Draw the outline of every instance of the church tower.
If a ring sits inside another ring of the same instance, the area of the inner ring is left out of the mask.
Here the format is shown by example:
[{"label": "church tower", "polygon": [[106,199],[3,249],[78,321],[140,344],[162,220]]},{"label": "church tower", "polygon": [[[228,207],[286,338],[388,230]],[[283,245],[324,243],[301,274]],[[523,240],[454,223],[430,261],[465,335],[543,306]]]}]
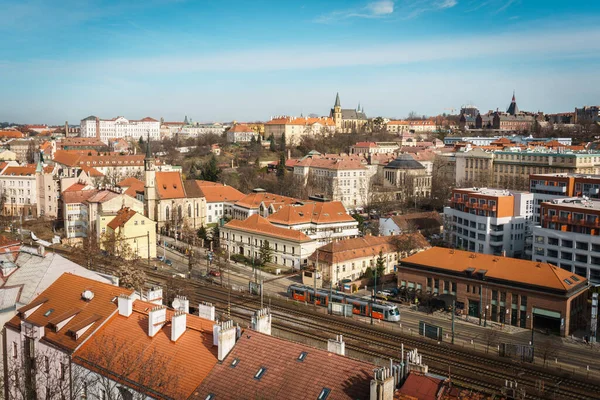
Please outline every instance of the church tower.
[{"label": "church tower", "polygon": [[338,132],[342,130],[342,112],[340,100],[339,95],[339,93],[337,93],[333,111],[333,119],[336,127],[336,131],[338,131]]},{"label": "church tower", "polygon": [[156,208],[157,196],[155,184],[156,180],[155,161],[154,157],[152,156],[151,147],[150,134],[148,131],[146,151],[146,155],[144,160],[145,174],[144,196],[145,208],[145,216],[154,221],[156,221]]}]

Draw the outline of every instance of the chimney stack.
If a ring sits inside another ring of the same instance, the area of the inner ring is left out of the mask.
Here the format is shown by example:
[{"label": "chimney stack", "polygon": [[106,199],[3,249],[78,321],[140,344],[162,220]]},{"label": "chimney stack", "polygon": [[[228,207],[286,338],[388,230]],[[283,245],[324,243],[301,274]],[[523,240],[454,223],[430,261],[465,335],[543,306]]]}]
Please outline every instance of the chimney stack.
[{"label": "chimney stack", "polygon": [[370,383],[370,400],[393,400],[395,389],[394,381],[394,377],[392,373],[389,369],[384,367],[385,368],[378,368],[374,370],[374,377]]},{"label": "chimney stack", "polygon": [[187,313],[189,313],[189,300],[184,296],[175,296],[175,298],[172,303],[172,308],[176,311],[181,311]]},{"label": "chimney stack", "polygon": [[254,314],[251,319],[251,323],[252,329],[256,331],[264,334],[271,335],[271,323],[272,319],[271,314],[269,308],[262,308],[264,309],[257,310]]},{"label": "chimney stack", "polygon": [[172,317],[171,322],[171,341],[176,342],[186,330],[186,312],[182,311],[176,311]]},{"label": "chimney stack", "polygon": [[153,338],[159,330],[163,327],[166,322],[166,307],[161,305],[151,309],[148,315],[149,316],[148,321],[148,335]]},{"label": "chimney stack", "polygon": [[133,300],[130,296],[123,294],[122,294],[118,296],[118,305],[119,315],[121,315],[127,317],[131,316],[133,309],[132,311],[133,304]]},{"label": "chimney stack", "polygon": [[343,339],[342,335],[336,335],[336,339],[328,339],[328,343],[327,346],[328,352],[334,353],[343,356],[345,356],[345,343]]},{"label": "chimney stack", "polygon": [[215,308],[212,304],[212,303],[207,302],[203,302],[198,305],[198,313],[199,317],[209,320],[214,321],[215,319]]},{"label": "chimney stack", "polygon": [[218,348],[218,360],[222,362],[225,358],[233,348],[235,344],[236,340],[236,333],[237,331],[233,324],[233,321],[225,321],[214,325],[213,330],[213,335],[216,335],[216,340]]},{"label": "chimney stack", "polygon": [[153,304],[158,305],[162,305],[162,294],[163,296],[162,288],[158,287],[152,287],[147,293],[147,301]]}]

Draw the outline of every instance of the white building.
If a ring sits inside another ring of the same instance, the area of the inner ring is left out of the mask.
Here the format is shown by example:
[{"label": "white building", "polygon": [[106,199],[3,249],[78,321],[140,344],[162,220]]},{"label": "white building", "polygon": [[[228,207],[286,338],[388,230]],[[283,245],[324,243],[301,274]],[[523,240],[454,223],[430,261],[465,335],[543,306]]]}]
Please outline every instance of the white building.
[{"label": "white building", "polygon": [[227,131],[227,141],[231,143],[251,143],[252,139],[257,140],[259,134],[256,132],[246,124],[236,124]]},{"label": "white building", "polygon": [[506,190],[483,188],[453,189],[450,207],[444,207],[444,216],[449,227],[446,231],[451,245],[466,250],[485,254],[504,255],[517,258],[524,256],[526,238],[531,235],[531,228],[533,224],[533,194],[528,192],[510,192]]},{"label": "white building", "polygon": [[298,144],[300,140],[303,136],[313,136],[322,132],[333,133],[337,129],[333,118],[327,117],[322,117],[312,118],[283,116],[273,118],[264,124],[265,132],[264,137],[268,140],[272,135],[276,140],[285,134],[286,144]]},{"label": "white building", "polygon": [[194,182],[200,189],[205,199],[206,208],[205,213],[205,223],[210,226],[217,223],[222,219],[232,214],[232,208],[235,203],[246,196],[233,187],[214,182],[198,180]]},{"label": "white building", "polygon": [[387,154],[394,153],[398,151],[400,147],[398,143],[394,142],[358,142],[351,147],[351,154]]},{"label": "white building", "polygon": [[312,239],[301,231],[276,226],[266,219],[257,214],[255,214],[244,220],[233,220],[224,225],[221,229],[221,243],[225,245],[225,250],[232,254],[239,254],[251,259],[258,259],[263,242],[268,242],[272,255],[272,263],[297,269],[307,265],[308,257],[317,249],[317,241]]},{"label": "white building", "polygon": [[103,143],[108,143],[109,139],[128,138],[138,139],[150,135],[151,139],[157,140],[160,139],[160,122],[150,117],[146,117],[140,120],[129,120],[121,116],[110,119],[103,119],[93,116],[89,116],[81,121],[81,137],[98,137]]},{"label": "white building", "polygon": [[573,273],[587,278],[595,285],[600,285],[600,200],[596,200],[577,198],[564,198],[542,203],[540,211],[540,224],[533,227],[532,252],[532,260],[551,263]]}]

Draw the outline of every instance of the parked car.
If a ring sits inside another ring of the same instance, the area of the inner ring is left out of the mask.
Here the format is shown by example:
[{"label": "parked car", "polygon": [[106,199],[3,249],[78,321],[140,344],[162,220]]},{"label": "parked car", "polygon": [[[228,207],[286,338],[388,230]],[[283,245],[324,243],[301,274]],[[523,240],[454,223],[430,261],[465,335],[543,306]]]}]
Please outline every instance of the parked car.
[{"label": "parked car", "polygon": [[166,258],[163,256],[158,256],[157,259],[162,262],[165,262]]},{"label": "parked car", "polygon": [[217,270],[212,270],[208,273],[212,276],[216,277],[220,277],[221,275],[221,273]]},{"label": "parked car", "polygon": [[164,261],[168,266],[172,266],[172,261],[168,259],[167,259]]},{"label": "parked car", "polygon": [[378,291],[376,294],[376,298],[384,300],[388,300],[388,298],[393,297],[392,293],[386,290],[382,290],[384,291]]}]

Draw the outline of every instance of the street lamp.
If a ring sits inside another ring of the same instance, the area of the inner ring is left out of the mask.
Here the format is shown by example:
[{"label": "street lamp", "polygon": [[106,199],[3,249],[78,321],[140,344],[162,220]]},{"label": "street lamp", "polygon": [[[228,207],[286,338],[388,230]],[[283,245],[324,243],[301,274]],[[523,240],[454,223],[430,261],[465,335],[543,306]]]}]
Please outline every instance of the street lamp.
[{"label": "street lamp", "polygon": [[487,314],[489,309],[489,305],[487,305],[485,306],[484,319],[484,327],[488,326],[487,325]]}]

